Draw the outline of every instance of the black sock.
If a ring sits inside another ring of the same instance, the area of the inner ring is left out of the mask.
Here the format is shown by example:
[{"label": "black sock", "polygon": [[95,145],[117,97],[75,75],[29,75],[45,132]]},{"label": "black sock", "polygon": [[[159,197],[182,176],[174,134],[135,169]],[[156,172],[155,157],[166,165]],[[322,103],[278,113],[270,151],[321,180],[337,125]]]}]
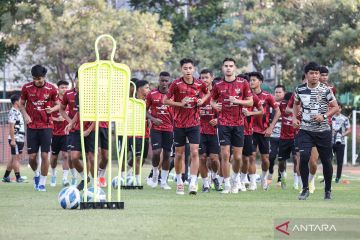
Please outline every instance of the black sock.
[{"label": "black sock", "polygon": [[4,178],[10,177],[9,176],[11,172],[11,171],[6,170],[4,176]]},{"label": "black sock", "polygon": [[187,179],[186,173],[185,175],[183,172],[182,176],[182,180],[184,183]]},{"label": "black sock", "polygon": [[21,175],[20,176],[20,172],[15,172],[15,175],[17,180],[20,179]]}]

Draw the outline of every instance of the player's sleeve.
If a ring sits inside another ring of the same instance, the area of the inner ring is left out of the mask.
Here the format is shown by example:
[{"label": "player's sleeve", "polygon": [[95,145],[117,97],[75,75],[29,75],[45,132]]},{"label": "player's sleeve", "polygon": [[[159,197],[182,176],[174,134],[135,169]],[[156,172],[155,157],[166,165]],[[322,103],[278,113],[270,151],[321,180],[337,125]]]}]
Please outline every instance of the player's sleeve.
[{"label": "player's sleeve", "polygon": [[294,102],[294,92],[288,102],[287,107],[291,109],[293,108]]},{"label": "player's sleeve", "polygon": [[12,123],[15,124],[16,123],[16,119],[15,112],[11,110],[9,113],[8,118],[8,123]]},{"label": "player's sleeve", "polygon": [[328,102],[332,102],[332,101],[336,100],[336,99],[333,93],[330,89],[331,88],[327,88],[326,91],[326,98]]},{"label": "player's sleeve", "polygon": [[244,99],[251,97],[253,97],[253,95],[250,89],[249,83],[246,81],[244,81],[244,86],[243,93]]},{"label": "player's sleeve", "polygon": [[152,97],[151,91],[148,95],[147,93],[146,100],[146,109],[149,109],[152,103],[152,100],[151,95]]},{"label": "player's sleeve", "polygon": [[350,123],[349,118],[346,117],[344,122],[344,126],[347,131],[350,127]]},{"label": "player's sleeve", "polygon": [[211,98],[216,101],[219,97],[219,94],[217,85],[215,85],[211,92]]},{"label": "player's sleeve", "polygon": [[60,103],[64,106],[66,107],[68,105],[68,101],[67,92],[65,92],[65,93],[62,100],[60,100]]},{"label": "player's sleeve", "polygon": [[173,97],[176,91],[176,82],[174,81],[170,86],[167,94],[166,95],[167,98],[170,99]]},{"label": "player's sleeve", "polygon": [[298,88],[296,88],[294,92],[294,104],[296,102],[300,102],[300,97],[298,92]]},{"label": "player's sleeve", "polygon": [[22,87],[21,94],[20,98],[25,101],[28,99],[28,93],[26,87],[25,89],[25,85]]},{"label": "player's sleeve", "polygon": [[269,93],[268,99],[267,97],[269,105],[274,109],[278,109],[279,105],[278,104],[275,100],[273,96],[270,94]]},{"label": "player's sleeve", "polygon": [[255,107],[259,110],[261,106],[259,97],[258,96],[254,94],[253,97],[254,107]]},{"label": "player's sleeve", "polygon": [[53,87],[51,93],[50,100],[54,102],[58,101],[57,100],[57,91],[55,87]]},{"label": "player's sleeve", "polygon": [[202,81],[201,90],[204,94],[207,94],[208,93],[208,89],[205,83],[203,82]]}]

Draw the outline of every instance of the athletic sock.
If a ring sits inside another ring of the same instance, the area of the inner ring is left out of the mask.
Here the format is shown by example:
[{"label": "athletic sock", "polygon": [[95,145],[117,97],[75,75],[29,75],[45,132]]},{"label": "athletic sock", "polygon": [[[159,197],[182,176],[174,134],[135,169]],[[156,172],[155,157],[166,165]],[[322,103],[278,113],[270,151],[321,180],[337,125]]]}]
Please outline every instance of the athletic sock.
[{"label": "athletic sock", "polygon": [[219,184],[222,185],[224,180],[224,177],[218,176]]},{"label": "athletic sock", "polygon": [[21,178],[20,172],[15,172],[15,175],[17,180]]},{"label": "athletic sock", "polygon": [[67,180],[68,176],[69,170],[63,170],[63,175],[62,179],[65,180]]},{"label": "athletic sock", "polygon": [[246,181],[247,174],[245,173],[240,173],[240,182],[243,183]]},{"label": "athletic sock", "polygon": [[224,178],[224,184],[226,187],[230,187],[230,177],[226,178]]},{"label": "athletic sock", "polygon": [[240,173],[234,173],[233,178],[233,179],[236,183],[240,182]]},{"label": "athletic sock", "polygon": [[51,176],[54,177],[56,176],[56,168],[51,168]]},{"label": "athletic sock", "polygon": [[44,185],[45,187],[47,176],[40,175],[40,178],[39,185]]},{"label": "athletic sock", "polygon": [[176,174],[177,184],[177,185],[182,184],[183,184],[182,174]]},{"label": "athletic sock", "polygon": [[9,176],[11,172],[11,171],[6,170],[4,176],[4,178],[10,177]]},{"label": "athletic sock", "polygon": [[168,170],[162,170],[160,175],[161,177],[161,184],[166,184],[169,172]]},{"label": "athletic sock", "polygon": [[298,177],[296,173],[294,173],[294,185],[298,186],[299,182],[299,181]]},{"label": "athletic sock", "polygon": [[140,175],[135,175],[136,185],[138,185],[139,187],[140,183]]},{"label": "athletic sock", "polygon": [[309,177],[308,181],[309,183],[312,182],[315,176],[316,175],[312,175],[311,173],[309,173]]},{"label": "athletic sock", "polygon": [[215,171],[214,173],[212,170],[211,174],[211,178],[214,179],[218,176],[217,175]]},{"label": "athletic sock", "polygon": [[77,172],[75,168],[70,168],[70,172],[71,172],[73,178],[77,178]]},{"label": "athletic sock", "polygon": [[40,171],[36,170],[34,171],[35,177],[39,177],[40,175]]},{"label": "athletic sock", "polygon": [[256,184],[256,174],[249,174],[250,181],[252,184]]},{"label": "athletic sock", "polygon": [[287,173],[286,175],[286,171],[282,171],[284,172],[280,172],[282,178],[286,179]]},{"label": "athletic sock", "polygon": [[198,175],[191,175],[190,178],[190,184],[196,185],[194,184],[196,184],[197,176]]},{"label": "athletic sock", "polygon": [[268,177],[272,179],[272,175],[274,175],[270,173],[269,172]]},{"label": "athletic sock", "polygon": [[262,181],[264,179],[266,179],[267,171],[262,171],[261,177]]},{"label": "athletic sock", "polygon": [[125,172],[123,170],[121,173],[121,178],[124,179],[125,177]]},{"label": "athletic sock", "polygon": [[209,185],[208,178],[202,178],[203,184],[203,185],[205,188],[209,188]]},{"label": "athletic sock", "polygon": [[159,175],[159,171],[158,167],[159,166],[155,167],[152,168],[153,174],[152,178],[156,180],[157,180]]},{"label": "athletic sock", "polygon": [[105,170],[100,168],[98,170],[98,176],[100,177],[104,177],[105,173]]}]

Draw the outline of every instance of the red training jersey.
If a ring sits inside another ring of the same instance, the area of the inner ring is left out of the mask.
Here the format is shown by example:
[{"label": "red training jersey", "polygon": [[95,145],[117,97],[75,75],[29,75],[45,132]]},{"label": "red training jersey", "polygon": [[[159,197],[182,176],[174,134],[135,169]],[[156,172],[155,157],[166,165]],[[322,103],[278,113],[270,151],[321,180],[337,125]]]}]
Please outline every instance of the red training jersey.
[{"label": "red training jersey", "polygon": [[294,139],[295,135],[295,130],[293,126],[293,114],[290,114],[286,113],[286,108],[288,104],[286,100],[285,102],[284,99],[280,104],[279,108],[280,108],[282,118],[281,122],[281,126],[280,139]]},{"label": "red training jersey", "polygon": [[[247,116],[249,117],[244,116],[244,135],[252,135],[253,133],[253,126],[254,116]],[[256,94],[253,94],[253,101],[254,103],[252,107],[243,108],[246,109],[248,111],[258,111],[261,107],[260,100]]]},{"label": "red training jersey", "polygon": [[22,88],[21,95],[21,99],[27,103],[25,109],[27,113],[30,117],[32,121],[31,123],[27,124],[27,128],[36,129],[52,128],[54,127],[52,119],[51,114],[49,114],[44,110],[48,107],[53,107],[56,101],[57,97],[57,91],[56,87],[46,81],[43,86],[39,87],[35,86],[33,82],[25,84]]},{"label": "red training jersey", "polygon": [[166,94],[159,91],[159,89],[155,89],[146,95],[146,106],[147,110],[149,110],[152,117],[160,119],[163,123],[159,125],[152,124],[151,128],[155,130],[170,132],[174,131],[173,130],[173,112],[172,107],[164,104],[163,101]]},{"label": "red training jersey", "polygon": [[230,101],[230,97],[234,97],[239,100],[244,100],[249,97],[253,97],[248,83],[245,79],[237,77],[234,81],[228,82],[223,79],[216,83],[212,91],[212,99],[223,105],[219,113],[218,120],[218,124],[222,126],[244,126],[242,111],[242,106],[237,104],[232,104]]},{"label": "red training jersey", "polygon": [[264,134],[266,130],[270,125],[270,108],[273,108],[274,110],[278,109],[278,105],[275,100],[274,98],[269,92],[262,90],[259,94],[255,94],[260,98],[260,103],[263,107],[264,114],[262,115],[254,116],[253,129],[253,131],[257,133]]},{"label": "red training jersey", "polygon": [[[54,118],[58,119],[61,116],[60,111],[56,111],[51,114],[53,118],[54,128],[53,129],[53,135],[56,136],[62,136],[66,135],[65,132],[65,127],[67,126],[68,122],[66,120],[58,121],[54,119]],[[61,103],[61,100],[58,95],[57,98],[57,102]]]},{"label": "red training jersey", "polygon": [[200,94],[207,94],[208,92],[207,88],[204,82],[198,79],[193,78],[193,83],[191,84],[186,83],[183,78],[175,79],[170,86],[169,91],[166,95],[168,99],[173,98],[175,102],[180,102],[187,97],[190,101],[183,107],[173,107],[174,115],[174,119],[175,127],[180,128],[188,128],[201,125],[200,124],[199,108],[197,105],[197,100],[200,99]]},{"label": "red training jersey", "polygon": [[212,126],[209,122],[214,119],[216,119],[216,114],[217,116],[215,109],[212,108],[210,104],[210,98],[208,98],[207,101],[205,101],[203,105],[200,106],[200,133],[203,134],[212,135],[216,135],[217,133],[216,126]]}]

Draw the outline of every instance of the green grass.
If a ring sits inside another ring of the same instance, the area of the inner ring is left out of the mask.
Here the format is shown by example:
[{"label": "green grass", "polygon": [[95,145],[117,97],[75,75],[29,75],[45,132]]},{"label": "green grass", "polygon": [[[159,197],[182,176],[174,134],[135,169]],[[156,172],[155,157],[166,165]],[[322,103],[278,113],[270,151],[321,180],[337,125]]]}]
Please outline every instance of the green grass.
[{"label": "green grass", "polygon": [[[12,183],[8,184],[0,183],[0,214],[2,222],[0,226],[0,239],[44,239],[48,240],[63,239],[184,239],[226,239],[231,236],[240,239],[274,239],[274,218],[358,218],[360,211],[359,181],[351,179],[350,185],[336,184],[333,188],[333,201],[324,202],[323,198],[323,190],[321,184],[317,183],[317,191],[306,201],[297,200],[298,191],[291,189],[292,184],[291,171],[289,167],[288,190],[283,191],[273,184],[268,192],[261,191],[240,193],[236,195],[222,195],[216,192],[194,196],[176,196],[173,183],[171,183],[173,190],[169,191],[153,190],[146,186],[141,190],[128,190],[122,192],[126,210],[62,210],[57,201],[57,195],[61,187],[52,188],[47,185],[47,192],[35,192],[32,186],[32,182],[21,184]],[[22,174],[32,178],[32,172],[28,169],[23,168]],[[0,166],[1,178],[4,171],[4,166]],[[58,170],[58,179],[62,171]],[[143,173],[149,172],[147,167]]]}]

